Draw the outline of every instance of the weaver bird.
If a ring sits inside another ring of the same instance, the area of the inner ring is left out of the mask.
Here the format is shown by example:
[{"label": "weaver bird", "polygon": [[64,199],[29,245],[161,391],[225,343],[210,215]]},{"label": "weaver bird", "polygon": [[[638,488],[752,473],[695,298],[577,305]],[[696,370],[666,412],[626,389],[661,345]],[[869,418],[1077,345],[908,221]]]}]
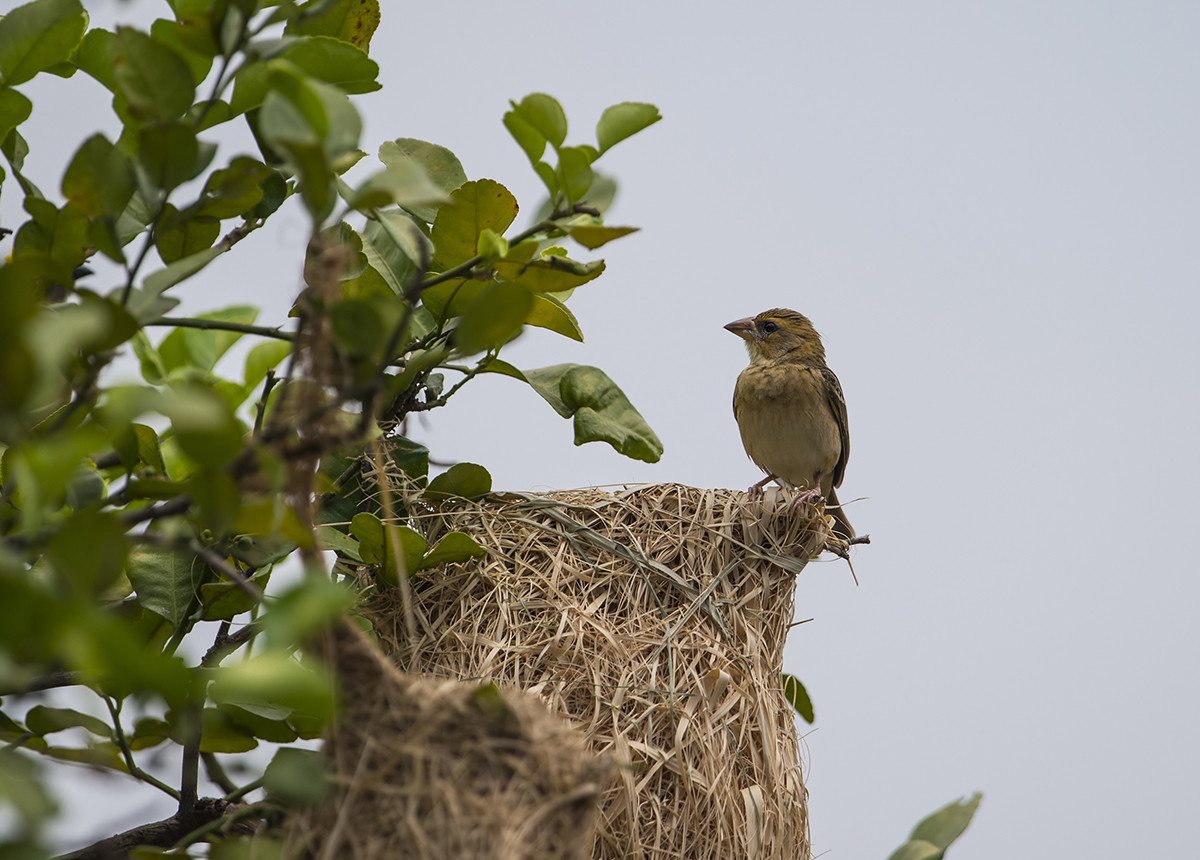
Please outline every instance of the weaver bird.
[{"label": "weaver bird", "polygon": [[834,532],[847,541],[856,536],[837,499],[836,488],[841,485],[849,453],[849,440],[845,399],[837,376],[827,367],[821,338],[808,318],[790,309],[774,309],[727,324],[724,328],[744,339],[751,363],[738,376],[732,404],[746,453],[768,476],[749,488],[750,499],[762,497],[764,485],[773,480],[790,489],[807,490],[794,501],[814,501],[823,496],[834,517]]}]

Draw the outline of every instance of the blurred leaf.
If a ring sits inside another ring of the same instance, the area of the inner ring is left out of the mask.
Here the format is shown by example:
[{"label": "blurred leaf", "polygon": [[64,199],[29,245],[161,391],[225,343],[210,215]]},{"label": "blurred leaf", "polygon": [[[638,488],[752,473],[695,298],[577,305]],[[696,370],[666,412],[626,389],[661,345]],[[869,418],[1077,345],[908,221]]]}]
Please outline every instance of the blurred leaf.
[{"label": "blurred leaf", "polygon": [[113,730],[104,720],[67,708],[55,708],[37,704],[26,715],[25,720],[27,728],[36,735],[42,736],[73,728],[83,728],[95,735],[108,739],[112,738]]},{"label": "blurred leaf", "polygon": [[[56,804],[41,778],[39,762],[24,752],[8,745],[0,746],[0,805],[12,810],[30,826],[51,816],[56,810]],[[30,852],[28,857],[44,856],[43,852]],[[21,856],[14,853],[14,857]]]},{"label": "blurred leaf", "polygon": [[293,646],[332,623],[357,602],[357,594],[348,587],[325,578],[311,578],[281,593],[262,620],[270,643],[286,647]]},{"label": "blurred leaf", "polygon": [[371,175],[358,187],[348,201],[349,206],[357,210],[377,209],[397,203],[410,211],[418,207],[433,212],[439,206],[450,199],[428,179],[418,164],[400,159],[395,159],[386,168]]},{"label": "blurred leaf", "polygon": [[480,233],[487,228],[500,235],[511,225],[518,212],[517,201],[504,186],[492,180],[484,179],[465,183],[451,193],[451,203],[439,209],[431,231],[435,259],[448,268],[466,261],[475,256]]},{"label": "blurred leaf", "polygon": [[158,122],[145,125],[138,131],[138,160],[154,187],[168,192],[195,176],[202,167],[201,161],[202,155],[194,130],[183,122]]},{"label": "blurred leaf", "polygon": [[479,296],[464,312],[455,331],[456,338],[455,342],[456,350],[463,355],[469,355],[502,346],[518,334],[533,307],[534,300],[531,291],[518,284],[502,281],[487,284]]},{"label": "blurred leaf", "polygon": [[195,86],[189,66],[173,51],[142,32],[130,27],[118,27],[112,49],[112,59],[116,88],[127,100],[130,113],[136,120],[166,122],[179,118],[193,103]]},{"label": "blurred leaf", "polygon": [[433,549],[427,552],[419,564],[418,570],[429,569],[443,564],[462,562],[474,557],[479,557],[486,554],[486,550],[467,534],[459,531],[454,531],[449,533],[439,541]]},{"label": "blurred leaf", "polygon": [[625,456],[651,463],[659,461],[663,450],[662,443],[612,380],[599,368],[570,364],[563,364],[523,372],[527,380],[563,417],[574,417],[575,445],[593,441],[604,441]]},{"label": "blurred leaf", "polygon": [[785,697],[795,710],[807,723],[812,724],[815,718],[813,705],[805,687],[796,677],[788,673],[783,673],[783,689]]},{"label": "blurred leaf", "polygon": [[64,583],[69,583],[76,593],[89,598],[97,595],[112,584],[125,567],[127,547],[124,525],[110,512],[103,512],[96,509],[85,509],[71,515],[51,540],[47,548],[47,556]]},{"label": "blurred leaf", "polygon": [[600,152],[604,152],[616,144],[660,120],[661,116],[658,110],[653,104],[627,102],[608,107],[602,114],[596,129],[597,140]]},{"label": "blurred leaf", "polygon": [[456,497],[471,499],[477,499],[492,491],[492,480],[489,472],[481,465],[470,463],[457,463],[444,472],[431,480],[424,494],[428,499],[441,500]]},{"label": "blurred leaf", "polygon": [[187,549],[148,545],[138,545],[129,552],[126,573],[136,592],[138,601],[145,608],[161,616],[178,628],[186,623],[194,600],[198,597],[200,583],[208,568]]},{"label": "blurred leaf", "polygon": [[[466,173],[457,157],[446,147],[411,138],[398,138],[384,143],[379,148],[379,158],[387,166],[410,164],[418,166],[433,185],[445,193],[447,200],[449,194],[467,181]],[[427,223],[433,223],[441,203],[427,204],[401,202],[402,206],[414,215]]]},{"label": "blurred leaf", "polygon": [[57,64],[66,62],[82,38],[87,27],[88,17],[79,0],[37,0],[11,9],[0,21],[0,83],[8,87],[16,86]]},{"label": "blurred leaf", "polygon": [[269,795],[290,806],[313,805],[326,797],[330,788],[329,775],[323,758],[318,751],[293,748],[280,748],[264,772],[264,788]]},{"label": "blurred leaf", "polygon": [[313,35],[330,36],[366,50],[379,24],[381,15],[379,0],[337,0],[331,3],[314,0],[303,5],[301,14],[291,19],[285,29],[287,35]]},{"label": "blurred leaf", "polygon": [[267,62],[248,63],[237,72],[230,108],[233,114],[241,114],[263,105],[268,92],[274,86],[271,74],[282,66],[288,66],[315,82],[333,85],[344,93],[359,94],[378,90],[378,66],[361,48],[337,39],[324,36],[312,36],[290,40],[281,51]]},{"label": "blurred leaf", "polygon": [[87,748],[49,747],[43,751],[43,755],[53,759],[102,768],[124,773],[128,772],[127,767],[124,760],[115,744],[107,742],[101,742]]},{"label": "blurred leaf", "polygon": [[[220,704],[234,705],[269,718],[283,715],[284,711],[299,711],[327,718],[332,714],[334,702],[334,687],[332,679],[327,672],[314,669],[282,651],[273,649],[222,667],[209,689],[212,700]],[[324,579],[327,592],[335,588],[344,595],[348,590]],[[273,614],[274,608],[267,615]]]},{"label": "blurred leaf", "polygon": [[567,229],[572,238],[588,249],[593,250],[613,240],[638,231],[641,228],[631,227],[610,227],[598,225],[578,225]]},{"label": "blurred leaf", "polygon": [[953,802],[922,820],[913,830],[910,838],[931,843],[944,850],[964,833],[978,808],[982,798],[982,793],[976,792],[967,799]]}]

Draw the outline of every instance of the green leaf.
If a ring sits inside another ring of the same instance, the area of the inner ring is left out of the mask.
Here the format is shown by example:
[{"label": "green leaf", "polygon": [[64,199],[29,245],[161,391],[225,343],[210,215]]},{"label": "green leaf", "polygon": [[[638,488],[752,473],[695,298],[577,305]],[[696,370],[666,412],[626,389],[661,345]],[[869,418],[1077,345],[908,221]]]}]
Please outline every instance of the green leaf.
[{"label": "green leaf", "polygon": [[280,340],[271,340],[255,345],[247,355],[243,375],[243,386],[246,390],[248,396],[253,393],[264,380],[268,371],[274,368],[284,360],[290,353],[292,349],[292,342]]},{"label": "green leaf", "polygon": [[371,267],[379,274],[395,295],[404,295],[418,274],[428,263],[431,253],[429,242],[409,216],[399,210],[377,211],[373,220],[368,220],[362,232],[363,250]]},{"label": "green leaf", "polygon": [[317,546],[324,551],[334,551],[341,557],[365,563],[360,552],[359,543],[345,534],[338,527],[331,525],[323,525],[316,528]]},{"label": "green leaf", "polygon": [[922,820],[913,830],[911,838],[931,843],[944,850],[963,834],[969,825],[982,799],[982,793],[976,792],[966,799],[953,802]]},{"label": "green leaf", "polygon": [[167,210],[160,222],[155,234],[155,244],[163,261],[169,264],[211,248],[220,235],[221,229],[220,221],[210,216],[185,213],[180,213],[168,204]]},{"label": "green leaf", "polygon": [[608,107],[602,114],[596,129],[597,141],[601,152],[605,152],[617,143],[633,135],[660,120],[661,116],[657,108],[653,105],[645,103],[626,102]]},{"label": "green leaf", "polygon": [[384,531],[382,522],[373,514],[366,512],[360,512],[353,517],[350,526],[350,533],[358,541],[360,554],[363,561],[370,564],[378,564],[382,562],[385,556],[384,543]]},{"label": "green leaf", "polygon": [[165,720],[149,717],[142,717],[136,721],[132,735],[129,739],[131,749],[135,751],[154,747],[169,739],[170,726]]},{"label": "green leaf", "polygon": [[281,68],[291,69],[290,74],[318,83],[331,84],[343,93],[358,94],[378,90],[380,86],[377,81],[378,67],[360,48],[333,38],[318,36],[293,39],[271,61],[246,64],[237,73],[229,110],[235,115],[244,113],[263,105],[269,89],[277,85],[273,76]]},{"label": "green leaf", "polygon": [[584,199],[593,182],[593,174],[590,154],[582,147],[562,147],[559,151],[559,163],[558,172],[560,180],[560,188],[572,204]]},{"label": "green leaf", "polygon": [[30,732],[42,736],[73,728],[83,728],[95,735],[109,739],[113,737],[113,730],[105,721],[70,708],[55,708],[37,704],[27,714],[25,718],[26,725]]},{"label": "green leaf", "polygon": [[515,113],[547,141],[557,148],[564,142],[567,131],[567,120],[561,105],[551,96],[541,93],[533,93],[522,99],[520,103],[510,102]]},{"label": "green leaf", "polygon": [[435,547],[426,554],[419,564],[418,570],[433,568],[443,564],[463,562],[475,557],[486,555],[486,550],[467,534],[463,532],[454,531],[449,533],[439,541]]},{"label": "green leaf", "polygon": [[[88,216],[72,203],[68,202],[60,210],[48,201],[26,196],[25,207],[33,217],[20,228],[13,242],[13,258],[43,254],[69,271],[84,262],[87,258],[90,243]],[[58,286],[70,286],[71,278],[54,280]]]},{"label": "green leaf", "polygon": [[359,47],[365,51],[380,22],[381,17],[379,0],[335,0],[335,2],[311,2],[304,5],[301,14],[289,20],[284,32],[289,35],[312,35],[329,36]]},{"label": "green leaf", "polygon": [[537,293],[556,293],[575,288],[600,276],[605,270],[604,260],[581,263],[563,256],[544,254],[528,263],[509,260],[499,260],[492,264],[498,277],[506,281],[520,284]]},{"label": "green leaf", "polygon": [[631,227],[610,227],[598,225],[578,225],[568,228],[568,232],[574,240],[590,250],[596,249],[613,240],[638,231],[641,228]]},{"label": "green leaf", "polygon": [[558,299],[551,295],[533,295],[534,303],[525,321],[526,325],[531,325],[554,331],[576,341],[583,342],[583,334],[575,315]]},{"label": "green leaf", "polygon": [[116,80],[114,59],[117,49],[116,37],[114,33],[98,28],[93,28],[84,35],[72,58],[72,62],[111,92],[116,93],[118,89]]},{"label": "green leaf", "polygon": [[130,115],[139,121],[169,122],[183,115],[193,104],[195,86],[189,66],[174,51],[142,32],[129,27],[118,27],[112,55],[116,88],[128,102]]},{"label": "green leaf", "polygon": [[166,619],[177,629],[185,623],[190,613],[193,601],[197,597],[200,582],[208,569],[189,550],[155,545],[140,545],[133,548],[129,553],[126,572],[142,606]]},{"label": "green leaf", "polygon": [[485,228],[502,235],[519,213],[516,199],[504,186],[492,180],[484,179],[465,183],[451,194],[451,204],[444,205],[439,209],[431,231],[431,236],[435,249],[435,259],[448,268],[475,257],[479,236]]},{"label": "green leaf", "polygon": [[812,724],[815,718],[813,705],[805,687],[795,676],[783,672],[783,688],[785,697],[795,710],[807,723]]},{"label": "green leaf", "polygon": [[8,87],[16,86],[57,64],[67,61],[82,38],[87,27],[88,16],[79,0],[36,0],[13,9],[0,20],[0,83]]},{"label": "green leaf", "polygon": [[[203,583],[200,587],[200,597],[203,608],[202,617],[207,621],[231,619],[238,615],[249,611],[261,602],[253,597],[235,583],[225,580],[220,582]],[[270,571],[266,570],[247,578],[261,590],[265,588],[270,578]]]},{"label": "green leaf", "polygon": [[30,116],[32,109],[32,102],[18,91],[11,89],[2,89],[0,93],[0,140],[7,136],[10,131],[20,125]]},{"label": "green leaf", "polygon": [[328,773],[323,757],[317,751],[286,747],[278,750],[266,768],[263,777],[263,787],[269,795],[281,801],[288,806],[302,806],[315,804],[325,798],[331,788]]},{"label": "green leaf", "polygon": [[455,348],[461,355],[469,355],[502,346],[518,334],[533,308],[534,300],[533,294],[526,288],[518,284],[500,281],[487,284],[479,296],[463,314],[455,330]]},{"label": "green leaf", "polygon": [[434,500],[443,500],[456,497],[460,498],[477,499],[492,491],[492,480],[489,472],[481,465],[470,463],[457,463],[444,472],[431,480],[424,494],[425,497]]},{"label": "green leaf", "polygon": [[147,276],[144,282],[144,289],[149,297],[156,297],[171,287],[196,274],[224,252],[224,248],[217,246],[171,263],[164,268],[156,271]]},{"label": "green leaf", "polygon": [[913,840],[902,845],[889,856],[889,860],[941,860],[944,854],[943,850],[932,844],[923,841]]},{"label": "green leaf", "polygon": [[570,364],[563,364],[523,372],[527,380],[563,417],[574,417],[575,445],[593,441],[605,441],[624,456],[652,463],[660,459],[663,449],[661,442],[616,384],[599,368]]},{"label": "green leaf", "polygon": [[89,216],[107,215],[115,219],[121,215],[132,197],[136,187],[133,166],[128,157],[101,134],[95,134],[85,140],[74,156],[63,177],[62,190],[63,195]]},{"label": "green leaf", "polygon": [[215,707],[205,707],[202,716],[202,733],[199,748],[202,753],[243,753],[257,748],[258,742],[248,731],[234,723],[228,714]]},{"label": "green leaf", "polygon": [[[181,367],[191,367],[212,371],[218,361],[244,334],[240,332],[217,329],[180,328],[175,329],[163,339],[158,349],[163,365],[168,372]],[[258,308],[246,305],[225,308],[199,315],[196,319],[217,321],[247,325],[253,324],[257,318]]]},{"label": "green leaf", "polygon": [[209,175],[199,201],[200,205],[199,214],[221,219],[245,216],[262,201],[264,194],[263,185],[275,172],[261,161],[245,156],[234,158],[228,167],[214,171]]}]

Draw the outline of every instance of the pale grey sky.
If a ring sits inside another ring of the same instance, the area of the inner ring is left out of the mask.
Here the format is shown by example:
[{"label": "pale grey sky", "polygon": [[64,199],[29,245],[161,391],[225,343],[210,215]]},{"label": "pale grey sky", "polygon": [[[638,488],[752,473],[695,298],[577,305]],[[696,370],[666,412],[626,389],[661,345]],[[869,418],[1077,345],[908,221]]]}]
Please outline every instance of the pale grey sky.
[{"label": "pale grey sky", "polygon": [[[857,528],[875,539],[856,553],[857,589],[839,561],[814,563],[799,580],[797,616],[816,619],[792,631],[785,668],[806,682],[818,712],[806,754],[814,849],[833,859],[885,858],[922,815],[977,788],[986,794],[978,816],[951,856],[987,860],[1019,856],[1180,857],[1194,853],[1200,758],[1195,739],[1198,582],[1189,543],[1198,512],[1196,343],[1200,296],[1200,5],[1180,2],[778,3],[618,3],[460,2],[385,5],[372,49],[385,89],[361,98],[367,151],[398,135],[433,140],[456,151],[470,176],[504,182],[531,213],[538,203],[536,178],[500,123],[508,99],[543,90],[559,98],[573,124],[568,141],[587,142],[602,107],[625,99],[655,102],[665,120],[604,156],[623,188],[610,220],[644,229],[602,250],[610,269],[570,300],[588,338],[583,346],[537,331],[505,355],[523,368],[568,361],[601,365],[626,391],[667,445],[661,464],[636,464],[600,446],[572,448],[570,425],[512,379],[479,378],[416,434],[441,458],[485,463],[501,488],[528,489],[648,481],[742,488],[760,476],[742,452],[729,402],[745,351],[721,325],[772,306],[790,306],[813,318],[846,392],[853,445],[842,493]],[[192,311],[251,300],[277,320],[297,287],[305,222],[295,211],[185,290]],[[79,102],[44,103],[40,97],[79,91],[79,83],[50,80],[28,88],[37,108],[23,130],[41,155],[29,167],[51,189],[74,143],[104,116],[100,87]],[[92,3],[93,23],[162,14],[162,3]]]}]

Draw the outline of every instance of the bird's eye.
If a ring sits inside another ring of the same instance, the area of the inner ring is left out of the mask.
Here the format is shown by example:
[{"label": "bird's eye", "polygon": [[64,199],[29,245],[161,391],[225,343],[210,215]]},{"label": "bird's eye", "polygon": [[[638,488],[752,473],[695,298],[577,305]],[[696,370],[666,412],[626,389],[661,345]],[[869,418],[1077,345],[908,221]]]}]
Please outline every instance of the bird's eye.
[{"label": "bird's eye", "polygon": [[765,321],[761,327],[763,331],[769,334],[774,332],[778,329],[778,325],[773,321]]}]

